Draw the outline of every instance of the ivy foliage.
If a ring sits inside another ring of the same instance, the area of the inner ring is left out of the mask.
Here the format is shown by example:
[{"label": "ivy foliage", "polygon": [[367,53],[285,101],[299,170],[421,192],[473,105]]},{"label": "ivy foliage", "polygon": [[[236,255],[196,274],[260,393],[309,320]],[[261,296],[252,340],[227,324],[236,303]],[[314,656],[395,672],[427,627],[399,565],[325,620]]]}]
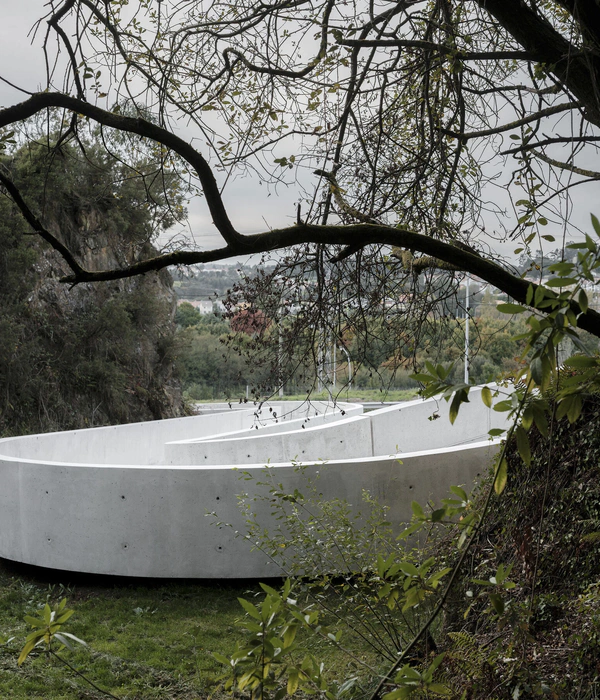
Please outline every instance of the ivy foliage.
[{"label": "ivy foliage", "polygon": [[[581,413],[576,423],[557,418],[556,403],[549,397],[550,422],[548,434],[544,435],[535,426],[530,430],[531,459],[528,465],[523,460],[515,437],[505,455],[508,466],[506,487],[501,498],[493,498],[486,518],[471,548],[473,567],[463,572],[445,617],[446,671],[454,678],[454,687],[472,698],[590,698],[600,673],[600,590],[598,586],[600,567],[600,440],[597,427],[600,416],[600,395],[594,393],[583,397]],[[499,566],[510,569],[511,589],[505,594],[501,615],[492,615],[478,594],[481,582],[490,581]],[[475,507],[481,507],[482,495],[475,502]]]},{"label": "ivy foliage", "polygon": [[[265,532],[257,544],[271,543],[274,559],[283,539],[284,563],[309,550],[316,558],[328,546],[333,552],[333,570],[349,588],[345,596],[355,610],[354,596],[372,597],[367,616],[380,625],[382,618],[374,613],[376,599],[384,600],[392,613],[391,629],[413,630],[395,646],[391,667],[370,666],[373,681],[365,689],[370,700],[441,697],[510,700],[541,697],[592,697],[600,675],[600,596],[599,592],[600,542],[600,440],[596,431],[600,414],[600,358],[583,345],[577,333],[578,317],[589,308],[583,283],[594,280],[594,273],[600,266],[600,248],[596,240],[587,235],[584,242],[570,245],[577,253],[576,261],[553,264],[554,276],[543,286],[530,285],[526,301],[531,310],[527,332],[522,334],[524,364],[508,387],[486,388],[481,393],[483,404],[497,411],[508,412],[514,421],[509,431],[490,430],[490,437],[506,436],[480,497],[472,499],[458,486],[440,506],[413,504],[413,522],[398,539],[419,535],[426,544],[409,556],[398,547],[367,561],[348,555],[347,534],[336,532],[336,524],[352,529],[352,512],[342,510],[346,520],[323,521],[328,508],[317,502],[316,518],[300,494],[288,494],[280,487],[272,487],[269,494],[284,525],[274,539]],[[450,403],[449,416],[452,423],[458,419],[461,405],[469,401],[470,385],[451,381],[451,368],[427,361],[425,371],[413,376],[424,385],[424,395],[441,396]],[[283,697],[282,681],[291,670],[281,665],[274,686],[257,685],[253,698]],[[348,614],[336,628],[327,632],[333,643],[340,644],[342,626],[356,634],[362,621]],[[306,610],[319,606],[330,613],[332,604],[311,582]],[[337,685],[313,686],[303,688],[331,700],[340,696]],[[566,338],[580,351],[559,364],[557,351]],[[498,307],[503,314],[526,314],[526,307],[509,302]],[[233,663],[230,687],[242,691]],[[592,216],[593,230],[600,239],[600,222]],[[336,564],[340,554],[348,568],[340,570]],[[250,539],[257,542],[256,529],[250,528]],[[327,570],[328,558],[315,570]],[[260,675],[260,667],[253,663],[253,673]],[[425,651],[414,657],[425,641]],[[401,618],[410,610],[413,619]]]}]

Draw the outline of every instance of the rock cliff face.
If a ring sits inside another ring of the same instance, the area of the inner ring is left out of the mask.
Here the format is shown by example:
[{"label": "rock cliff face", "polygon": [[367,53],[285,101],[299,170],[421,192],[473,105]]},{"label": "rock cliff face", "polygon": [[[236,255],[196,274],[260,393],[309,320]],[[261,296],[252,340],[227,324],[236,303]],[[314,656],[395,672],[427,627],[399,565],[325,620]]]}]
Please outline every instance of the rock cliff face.
[{"label": "rock cliff face", "polygon": [[[127,280],[81,285],[72,288],[58,281],[70,271],[60,256],[52,250],[44,249],[40,253],[36,266],[36,282],[29,296],[30,307],[60,327],[70,326],[78,335],[80,358],[73,357],[73,362],[93,365],[84,371],[88,381],[81,384],[76,398],[79,419],[73,422],[88,425],[170,418],[182,414],[184,407],[180,385],[175,375],[174,343],[176,299],[170,274],[165,271]],[[114,231],[103,230],[101,217],[95,216],[96,226],[81,232],[79,258],[86,268],[110,269],[130,258]],[[157,252],[147,243],[143,254],[149,256]]]},{"label": "rock cliff face", "polygon": [[[0,404],[0,435],[37,432],[175,417],[185,410],[175,368],[175,322],[176,299],[168,271],[128,280],[70,286],[58,281],[70,271],[61,256],[34,236],[30,236],[20,214],[4,199],[0,204]],[[144,199],[119,195],[110,178],[92,188],[57,185],[38,202],[31,169],[19,171],[23,192],[31,191],[43,224],[69,247],[83,265],[90,269],[106,269],[156,254],[151,244],[153,222]]]}]

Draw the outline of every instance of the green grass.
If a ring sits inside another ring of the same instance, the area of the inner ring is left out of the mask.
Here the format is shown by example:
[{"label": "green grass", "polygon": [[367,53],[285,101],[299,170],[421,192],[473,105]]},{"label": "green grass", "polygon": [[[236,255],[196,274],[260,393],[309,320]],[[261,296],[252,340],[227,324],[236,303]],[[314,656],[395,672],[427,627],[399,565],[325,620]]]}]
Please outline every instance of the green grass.
[{"label": "green grass", "polygon": [[[416,397],[417,393],[417,389],[394,390],[384,391],[377,389],[353,389],[349,391],[345,390],[333,396],[339,401],[364,401],[373,402],[377,401],[384,402],[402,401],[409,400]],[[329,394],[325,391],[317,393],[311,393],[310,400],[325,400],[329,399]],[[283,396],[283,400],[303,400],[307,398],[306,394]],[[272,400],[280,400],[279,396],[275,396]]]},{"label": "green grass", "polygon": [[[383,402],[404,401],[416,398],[418,389],[414,389],[393,390],[385,391],[377,389],[353,389],[349,391],[345,390],[333,395],[339,401],[360,401],[372,402],[377,401]],[[276,394],[269,398],[270,401],[288,400],[291,401],[302,401],[307,399],[307,393],[299,394],[285,395],[281,398]],[[235,403],[239,402],[240,396],[235,395],[224,397],[220,399],[204,400],[197,400],[198,403],[221,403],[228,401]],[[331,396],[325,391],[320,392],[311,392],[310,399],[314,401],[321,400],[328,400]],[[194,403],[196,403],[196,399],[189,399]]]},{"label": "green grass", "polygon": [[[73,652],[65,649],[59,653],[96,684],[123,700],[187,700],[210,697],[219,700],[225,696],[219,685],[225,669],[211,656],[214,651],[229,657],[244,634],[237,623],[243,618],[243,611],[237,600],[238,596],[253,599],[261,590],[256,582],[213,583],[189,581],[151,581],[50,572],[0,560],[0,637],[15,639],[0,648],[0,698],[23,700],[97,700],[106,696],[96,691],[73,672],[42,652],[34,651],[20,668],[17,664],[18,655],[30,628],[23,619],[26,614],[38,616],[47,601],[52,606],[65,597],[75,613],[64,628],[89,644]],[[342,677],[348,674],[349,661],[322,641],[306,640],[306,646],[324,660],[332,671]],[[366,659],[373,655],[358,649],[356,653]]]},{"label": "green grass", "polygon": [[255,595],[259,587],[253,583],[216,584],[193,582],[149,582],[64,574],[64,584],[44,578],[45,572],[0,562],[0,636],[14,640],[0,650],[0,697],[70,700],[103,697],[70,671],[42,653],[34,653],[19,669],[16,658],[30,627],[22,620],[25,614],[37,615],[47,601],[52,605],[64,597],[76,612],[65,628],[88,643],[90,647],[74,652],[66,650],[60,653],[98,685],[121,698],[136,699],[173,698],[184,699],[214,696],[223,668],[212,656],[212,651],[230,656],[241,633],[235,622],[243,615],[236,598]]}]

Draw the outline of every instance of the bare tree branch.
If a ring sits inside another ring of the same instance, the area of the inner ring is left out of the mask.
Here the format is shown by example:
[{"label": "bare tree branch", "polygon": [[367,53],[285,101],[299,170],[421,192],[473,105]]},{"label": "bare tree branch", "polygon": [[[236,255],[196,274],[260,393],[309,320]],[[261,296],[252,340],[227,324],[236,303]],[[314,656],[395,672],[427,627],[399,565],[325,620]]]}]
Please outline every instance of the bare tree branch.
[{"label": "bare tree branch", "polygon": [[573,173],[578,174],[590,179],[595,180],[600,179],[600,172],[590,170],[581,168],[569,163],[562,162],[551,158],[544,154],[538,151],[533,151],[536,157],[546,163],[562,170],[566,170]]},{"label": "bare tree branch", "polygon": [[504,60],[514,60],[533,61],[537,60],[534,53],[516,50],[498,51],[483,51],[479,52],[465,51],[448,46],[425,41],[398,39],[340,39],[336,43],[341,46],[357,48],[383,48],[392,47],[414,49],[433,52],[462,61],[481,60],[499,61]]},{"label": "bare tree branch", "polygon": [[61,255],[73,272],[73,281],[86,274],[86,270],[79,264],[69,249],[58,239],[45,228],[27,205],[18,189],[10,179],[0,170],[0,182],[17,206],[23,217],[31,227],[35,233],[48,243]]},{"label": "bare tree branch", "polygon": [[244,239],[234,228],[229,219],[213,172],[205,158],[189,144],[171,132],[140,117],[134,118],[107,111],[82,100],[60,93],[39,93],[22,103],[0,110],[0,128],[32,116],[49,107],[59,107],[88,117],[100,124],[122,131],[146,137],[171,149],[189,163],[195,171],[201,183],[215,226],[227,243],[240,242]]},{"label": "bare tree branch", "polygon": [[465,133],[460,133],[445,129],[439,129],[443,134],[462,141],[467,141],[476,138],[481,138],[494,135],[501,133],[537,122],[546,117],[563,112],[580,108],[582,104],[575,102],[570,102],[549,107],[523,118],[488,129],[475,132]]}]

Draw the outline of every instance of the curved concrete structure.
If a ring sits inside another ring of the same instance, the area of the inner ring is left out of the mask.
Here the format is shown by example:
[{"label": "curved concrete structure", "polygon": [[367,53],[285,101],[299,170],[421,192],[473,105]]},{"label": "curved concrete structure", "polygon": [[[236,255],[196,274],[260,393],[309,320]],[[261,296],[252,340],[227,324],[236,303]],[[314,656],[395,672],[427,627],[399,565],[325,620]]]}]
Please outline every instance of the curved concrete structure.
[{"label": "curved concrete structure", "polygon": [[[254,551],[241,536],[246,525],[238,507],[238,493],[262,494],[259,482],[266,464],[270,474],[289,491],[302,487],[304,477],[296,469],[298,461],[306,465],[309,473],[319,472],[319,489],[324,499],[341,498],[359,506],[364,489],[390,508],[389,517],[394,524],[411,520],[411,502],[445,498],[450,484],[470,484],[485,471],[498,443],[487,439],[489,428],[504,427],[504,415],[487,410],[473,389],[470,403],[464,405],[454,427],[447,421],[448,403],[418,400],[362,414],[361,406],[345,404],[336,409],[324,404],[275,403],[258,415],[253,408],[179,419],[12,438],[0,440],[0,557],[40,566],[93,573],[151,577],[240,578],[274,576],[280,574],[262,553]],[[270,509],[268,502],[256,500],[257,520],[268,524]],[[249,480],[237,467],[258,478]]]}]

